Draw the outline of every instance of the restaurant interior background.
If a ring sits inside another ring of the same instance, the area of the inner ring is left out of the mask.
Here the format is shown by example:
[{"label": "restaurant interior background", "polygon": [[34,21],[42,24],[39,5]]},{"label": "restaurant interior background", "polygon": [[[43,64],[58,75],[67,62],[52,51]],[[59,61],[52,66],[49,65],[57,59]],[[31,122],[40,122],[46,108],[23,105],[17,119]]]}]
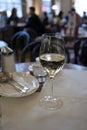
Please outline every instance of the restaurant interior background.
[{"label": "restaurant interior background", "polygon": [[[11,11],[14,6],[17,10],[17,14],[18,16],[21,20],[21,22],[25,22],[24,21],[27,17],[29,13],[29,8],[30,6],[34,6],[36,10],[35,9],[36,15],[37,13],[40,17],[42,14],[42,12],[46,11],[48,13],[49,19],[53,19],[55,15],[57,15],[60,11],[61,9],[64,13],[64,16],[66,16],[72,7],[75,7],[77,13],[82,17],[83,15],[83,11],[86,11],[87,12],[86,4],[87,2],[86,0],[84,0],[84,2],[80,0],[3,0],[5,1],[1,0],[0,1],[0,40],[3,40],[9,43],[10,42],[9,39],[12,35],[13,33],[13,31],[11,27],[9,30],[6,28],[5,29],[6,25],[4,21],[3,23],[5,16],[9,17],[11,15]],[[73,54],[70,56],[73,57]],[[72,52],[71,49],[70,52]],[[3,20],[2,18],[3,16]],[[83,7],[85,8],[82,8]]]},{"label": "restaurant interior background", "polygon": [[[6,0],[2,1],[4,0],[0,0],[0,13],[3,13],[1,12],[6,11],[8,17],[9,16],[10,16],[12,8],[15,7],[16,7],[18,11],[17,13],[19,17],[26,17],[27,13],[28,15],[29,8],[30,6],[34,6],[36,8],[36,12],[39,16],[40,15],[42,11],[47,11],[47,12],[49,15],[52,9],[54,10],[57,15],[59,11],[62,10],[64,11],[64,15],[66,15],[71,8],[73,6],[74,6],[76,10],[81,16],[83,15],[83,11],[87,11],[86,5],[87,1],[85,0],[84,1],[84,2],[80,0]],[[84,9],[82,8],[80,7],[84,7]]]}]

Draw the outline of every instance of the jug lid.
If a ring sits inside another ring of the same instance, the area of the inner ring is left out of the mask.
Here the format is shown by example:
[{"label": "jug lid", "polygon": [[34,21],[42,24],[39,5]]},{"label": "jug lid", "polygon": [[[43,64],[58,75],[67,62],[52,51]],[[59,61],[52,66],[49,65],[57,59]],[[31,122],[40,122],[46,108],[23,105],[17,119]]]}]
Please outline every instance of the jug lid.
[{"label": "jug lid", "polygon": [[6,46],[1,48],[1,53],[4,55],[9,55],[13,54],[13,50],[10,48]]}]

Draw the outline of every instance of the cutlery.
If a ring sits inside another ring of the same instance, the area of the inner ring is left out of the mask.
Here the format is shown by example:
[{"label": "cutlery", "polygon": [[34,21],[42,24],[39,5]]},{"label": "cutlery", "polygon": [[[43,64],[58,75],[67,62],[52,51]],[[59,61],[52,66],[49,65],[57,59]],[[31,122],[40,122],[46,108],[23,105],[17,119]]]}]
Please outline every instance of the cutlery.
[{"label": "cutlery", "polygon": [[22,91],[27,92],[30,88],[24,85],[20,82],[14,79],[12,74],[10,74],[10,81],[11,81],[18,85],[21,90],[22,88]]},{"label": "cutlery", "polygon": [[18,82],[11,80],[13,81],[9,80],[8,81],[7,83],[14,87],[18,92],[22,94],[28,92],[28,90],[31,88],[28,88],[25,86],[20,85]]},{"label": "cutlery", "polygon": [[13,75],[8,73],[4,73],[2,76],[2,78],[0,80],[1,83],[7,83],[14,87],[16,90],[17,91],[22,94],[23,93],[24,93],[28,92],[30,88],[24,85],[18,81],[16,81],[13,77]]}]

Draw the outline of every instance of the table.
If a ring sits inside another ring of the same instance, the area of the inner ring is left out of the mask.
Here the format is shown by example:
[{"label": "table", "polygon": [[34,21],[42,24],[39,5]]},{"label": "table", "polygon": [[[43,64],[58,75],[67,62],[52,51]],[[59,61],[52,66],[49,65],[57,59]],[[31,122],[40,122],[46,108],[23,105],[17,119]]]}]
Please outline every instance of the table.
[{"label": "table", "polygon": [[[49,87],[49,81],[46,81],[41,92],[38,92],[28,96],[20,98],[12,98],[2,97],[0,98],[0,102],[2,106],[2,119],[1,126],[0,130],[41,130],[39,129],[46,130],[87,130],[87,77],[87,69],[86,67],[78,66],[79,65],[66,64],[64,69],[55,77],[54,84],[55,85],[54,92],[56,95],[57,96],[62,99],[63,103],[63,105],[61,108],[61,109],[53,111],[46,110],[40,107],[39,104],[39,100],[42,96],[46,92],[50,89],[46,88],[47,84]],[[23,72],[28,70],[28,66],[32,63],[24,63],[20,64],[16,64],[16,68],[18,72],[20,71],[24,71]],[[70,68],[71,66],[71,70]]]}]

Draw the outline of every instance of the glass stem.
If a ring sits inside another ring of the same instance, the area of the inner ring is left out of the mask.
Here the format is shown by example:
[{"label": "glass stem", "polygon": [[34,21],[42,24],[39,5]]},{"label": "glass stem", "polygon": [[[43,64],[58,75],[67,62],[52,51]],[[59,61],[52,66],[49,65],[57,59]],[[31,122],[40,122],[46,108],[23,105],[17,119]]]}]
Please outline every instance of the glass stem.
[{"label": "glass stem", "polygon": [[52,77],[50,77],[51,85],[50,97],[53,97],[53,82],[54,78]]}]

